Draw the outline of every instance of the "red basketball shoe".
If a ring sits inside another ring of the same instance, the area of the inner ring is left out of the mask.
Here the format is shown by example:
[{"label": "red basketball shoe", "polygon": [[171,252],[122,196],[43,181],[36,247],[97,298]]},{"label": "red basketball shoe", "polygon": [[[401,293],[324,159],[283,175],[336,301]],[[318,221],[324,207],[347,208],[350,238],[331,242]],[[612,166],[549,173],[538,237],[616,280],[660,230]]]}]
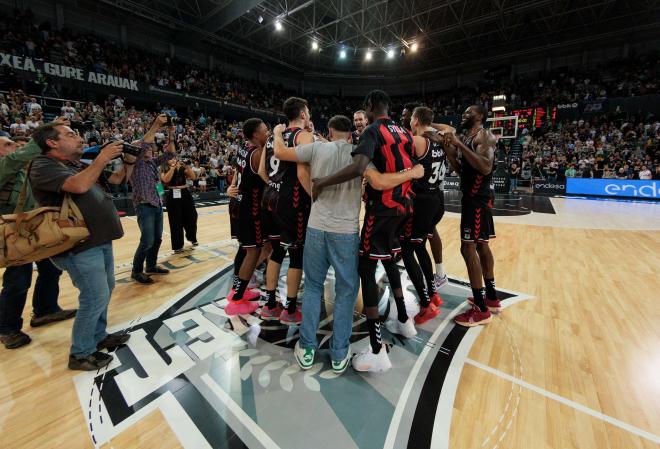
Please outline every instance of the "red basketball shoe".
[{"label": "red basketball shoe", "polygon": [[489,323],[492,321],[492,316],[489,310],[482,312],[478,306],[472,304],[472,308],[466,312],[458,315],[453,319],[457,324],[466,327],[472,327]]}]

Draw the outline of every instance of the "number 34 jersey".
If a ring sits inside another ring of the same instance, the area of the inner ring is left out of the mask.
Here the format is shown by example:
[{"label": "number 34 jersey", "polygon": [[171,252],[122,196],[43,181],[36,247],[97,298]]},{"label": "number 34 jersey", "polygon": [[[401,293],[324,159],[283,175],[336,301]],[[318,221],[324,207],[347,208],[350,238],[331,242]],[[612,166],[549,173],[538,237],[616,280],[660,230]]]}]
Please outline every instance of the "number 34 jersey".
[{"label": "number 34 jersey", "polygon": [[[265,145],[266,157],[265,163],[269,180],[267,188],[264,193],[263,200],[263,206],[268,210],[273,211],[277,210],[277,206],[280,201],[285,205],[288,204],[290,208],[294,201],[294,195],[297,203],[311,204],[309,197],[300,184],[297,174],[297,166],[296,162],[281,161],[274,155],[274,140],[271,136]],[[283,133],[283,139],[287,146],[291,148],[296,148],[298,136],[302,129],[300,128],[287,128]]]},{"label": "number 34 jersey", "polygon": [[446,171],[446,156],[442,147],[439,143],[433,142],[426,138],[426,152],[416,161],[424,167],[424,176],[418,179],[413,182],[413,191],[417,194],[430,193],[443,190],[444,186],[444,179]]}]

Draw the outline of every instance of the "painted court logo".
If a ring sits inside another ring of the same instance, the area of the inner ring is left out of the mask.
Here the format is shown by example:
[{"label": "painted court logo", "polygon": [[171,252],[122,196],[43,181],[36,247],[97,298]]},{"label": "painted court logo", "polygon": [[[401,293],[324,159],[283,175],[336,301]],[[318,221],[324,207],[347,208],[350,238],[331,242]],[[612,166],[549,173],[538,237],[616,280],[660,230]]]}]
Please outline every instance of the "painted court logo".
[{"label": "painted court logo", "polygon": [[[444,447],[431,433],[436,425],[449,427],[456,381],[442,395],[444,380],[452,365],[462,366],[467,352],[462,345],[469,330],[452,324],[451,318],[464,309],[469,288],[455,280],[442,291],[444,303],[441,316],[419,327],[417,337],[406,341],[384,331],[383,339],[392,345],[389,354],[396,368],[379,376],[360,375],[350,369],[340,378],[332,372],[327,351],[332,329],[334,279],[328,276],[318,337],[319,347],[313,368],[303,372],[297,366],[291,349],[298,339],[298,328],[262,321],[256,316],[229,317],[223,312],[232,276],[231,266],[214,273],[148,316],[127,324],[124,329],[132,335],[129,344],[118,349],[111,365],[97,373],[84,373],[75,377],[76,388],[91,438],[96,447],[100,447],[156,410],[160,411],[182,446],[188,449],[224,447],[313,448],[357,447],[361,448],[408,447],[413,434],[417,447]],[[355,312],[351,352],[356,352],[369,344],[365,317]],[[388,316],[390,290],[380,271],[381,314]],[[404,272],[402,278],[409,313],[416,313],[417,304]],[[505,304],[522,298],[509,293],[501,293],[502,299],[510,298]],[[299,428],[315,428],[314,432],[298,433]],[[428,413],[448,407],[449,413]]]}]

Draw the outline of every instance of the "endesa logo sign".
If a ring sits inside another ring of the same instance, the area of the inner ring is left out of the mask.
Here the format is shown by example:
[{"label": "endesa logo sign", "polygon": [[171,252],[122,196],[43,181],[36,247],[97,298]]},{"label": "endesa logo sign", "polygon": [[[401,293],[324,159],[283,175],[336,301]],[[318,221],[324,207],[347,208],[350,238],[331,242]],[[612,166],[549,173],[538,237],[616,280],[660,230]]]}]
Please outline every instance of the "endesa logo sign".
[{"label": "endesa logo sign", "polygon": [[569,178],[567,184],[567,194],[573,194],[592,195],[614,197],[621,197],[645,199],[660,199],[660,181],[640,180],[592,179]]}]

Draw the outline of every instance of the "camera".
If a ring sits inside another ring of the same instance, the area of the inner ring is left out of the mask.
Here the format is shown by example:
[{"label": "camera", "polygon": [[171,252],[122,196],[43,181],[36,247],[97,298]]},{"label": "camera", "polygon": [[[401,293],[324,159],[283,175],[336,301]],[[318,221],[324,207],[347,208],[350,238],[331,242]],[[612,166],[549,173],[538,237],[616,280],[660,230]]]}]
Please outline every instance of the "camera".
[{"label": "camera", "polygon": [[84,132],[92,129],[93,127],[93,123],[91,120],[85,121],[76,121],[70,120],[70,125],[71,129],[72,129],[79,132],[80,133],[84,133]]},{"label": "camera", "polygon": [[138,146],[133,145],[126,143],[122,143],[122,152],[136,157],[139,156],[140,153],[142,149]]},{"label": "camera", "polygon": [[174,124],[178,123],[179,119],[178,117],[174,116],[172,116],[168,114],[167,117],[166,126],[171,126]]},{"label": "camera", "polygon": [[[92,160],[96,158],[105,144],[103,145],[97,145],[89,147],[84,149],[81,159]],[[126,143],[122,143],[122,153],[138,157],[142,149],[138,146],[133,145]],[[111,143],[112,141],[108,142]]]}]

